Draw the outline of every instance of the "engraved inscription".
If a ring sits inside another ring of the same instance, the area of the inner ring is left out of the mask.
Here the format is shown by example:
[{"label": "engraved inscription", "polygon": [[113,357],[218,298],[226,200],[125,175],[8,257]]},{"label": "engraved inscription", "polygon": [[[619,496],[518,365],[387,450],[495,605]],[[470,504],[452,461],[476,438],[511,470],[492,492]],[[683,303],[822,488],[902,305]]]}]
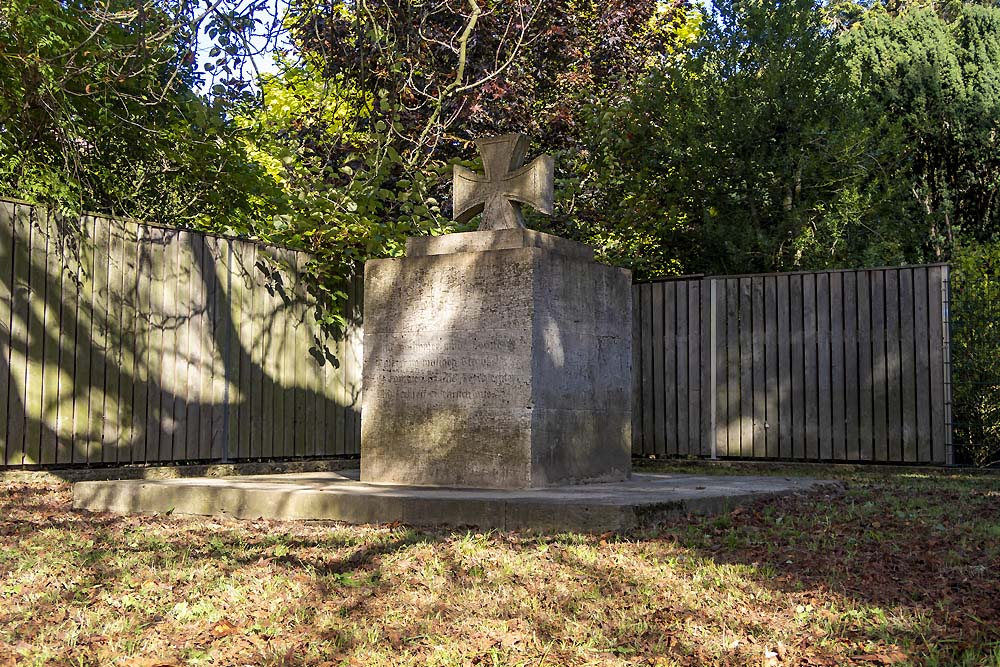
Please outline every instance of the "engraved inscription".
[{"label": "engraved inscription", "polygon": [[447,336],[426,333],[398,334],[373,334],[366,340],[365,381],[371,397],[380,403],[391,401],[397,408],[403,405],[427,406],[466,406],[527,407],[531,403],[530,360],[530,335],[525,331],[483,331],[470,334]]}]

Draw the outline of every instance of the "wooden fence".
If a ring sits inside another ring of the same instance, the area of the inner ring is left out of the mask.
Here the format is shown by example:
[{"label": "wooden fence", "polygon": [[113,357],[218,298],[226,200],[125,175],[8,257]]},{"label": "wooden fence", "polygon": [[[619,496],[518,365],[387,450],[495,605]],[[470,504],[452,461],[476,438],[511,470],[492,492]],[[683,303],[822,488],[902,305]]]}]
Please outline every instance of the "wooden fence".
[{"label": "wooden fence", "polygon": [[633,454],[640,455],[767,458],[817,461],[950,462],[950,395],[948,382],[947,265],[862,270],[683,279],[634,285]]},{"label": "wooden fence", "polygon": [[[342,342],[319,349],[313,309],[300,277],[307,255],[243,241],[89,215],[67,219],[19,202],[0,200],[0,466],[112,464],[329,456],[359,453],[360,425],[361,333],[356,322]],[[361,279],[353,284],[350,308],[360,314]]]}]

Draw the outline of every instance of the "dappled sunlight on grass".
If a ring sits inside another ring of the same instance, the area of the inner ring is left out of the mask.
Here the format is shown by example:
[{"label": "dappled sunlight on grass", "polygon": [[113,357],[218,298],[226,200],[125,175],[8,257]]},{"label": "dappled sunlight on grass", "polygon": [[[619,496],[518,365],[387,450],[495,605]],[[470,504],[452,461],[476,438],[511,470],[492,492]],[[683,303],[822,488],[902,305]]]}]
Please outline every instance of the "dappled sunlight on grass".
[{"label": "dappled sunlight on grass", "polygon": [[719,517],[690,517],[652,531],[616,536],[458,531],[415,531],[399,525],[353,526],[323,522],[235,521],[229,519],[91,514],[71,510],[68,487],[0,483],[0,664],[112,664],[315,665],[673,665],[998,664],[1000,588],[996,476],[840,474],[849,484],[848,494],[838,498],[795,497],[749,506]]}]

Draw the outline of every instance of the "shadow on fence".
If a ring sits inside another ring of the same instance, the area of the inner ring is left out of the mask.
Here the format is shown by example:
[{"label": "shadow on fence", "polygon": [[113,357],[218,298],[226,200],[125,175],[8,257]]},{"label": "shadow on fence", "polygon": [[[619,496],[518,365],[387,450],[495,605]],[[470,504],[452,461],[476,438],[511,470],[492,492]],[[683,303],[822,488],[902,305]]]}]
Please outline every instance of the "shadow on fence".
[{"label": "shadow on fence", "polygon": [[360,433],[360,278],[353,283],[350,305],[354,321],[341,340],[328,343],[329,354],[315,354],[320,338],[312,301],[300,277],[308,256],[291,250],[95,216],[69,221],[28,205],[0,200],[0,466],[127,464],[332,456],[357,453]]}]

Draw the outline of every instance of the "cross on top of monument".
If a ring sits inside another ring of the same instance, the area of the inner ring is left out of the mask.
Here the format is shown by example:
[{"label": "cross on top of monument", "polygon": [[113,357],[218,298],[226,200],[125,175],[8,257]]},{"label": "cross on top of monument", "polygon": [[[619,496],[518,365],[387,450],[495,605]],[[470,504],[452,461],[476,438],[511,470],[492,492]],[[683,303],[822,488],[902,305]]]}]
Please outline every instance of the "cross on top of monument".
[{"label": "cross on top of monument", "polygon": [[525,227],[519,204],[528,204],[545,214],[551,215],[553,211],[553,182],[554,160],[549,154],[540,156],[523,167],[529,144],[528,138],[520,134],[508,134],[499,137],[479,139],[476,143],[483,160],[485,175],[480,175],[459,165],[454,166],[453,215],[455,220],[463,224],[482,212],[479,231]]}]

